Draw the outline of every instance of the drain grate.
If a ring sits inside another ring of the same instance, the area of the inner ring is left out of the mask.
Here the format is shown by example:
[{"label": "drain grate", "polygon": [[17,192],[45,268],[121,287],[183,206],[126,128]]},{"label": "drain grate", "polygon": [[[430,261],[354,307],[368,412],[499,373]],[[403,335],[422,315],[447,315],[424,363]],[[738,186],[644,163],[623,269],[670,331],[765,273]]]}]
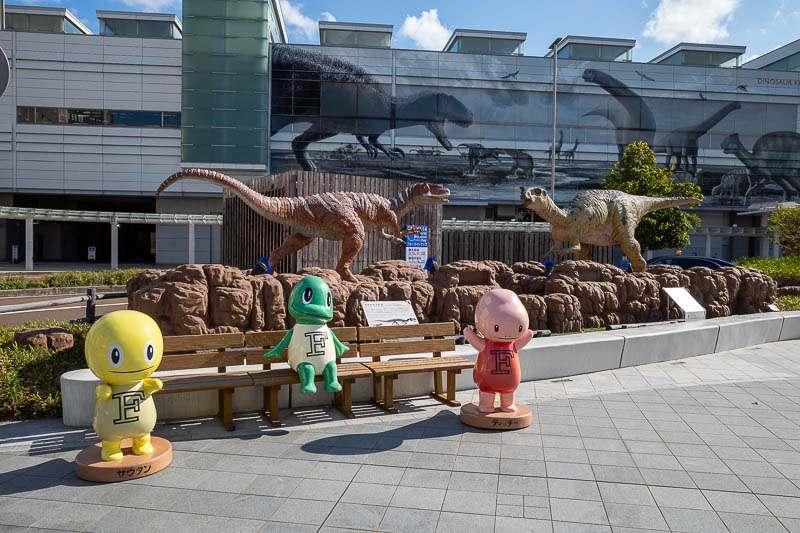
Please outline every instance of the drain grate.
[{"label": "drain grate", "polygon": [[676,362],[672,362],[669,364],[674,365],[681,365],[686,364],[686,361],[678,361]]},{"label": "drain grate", "polygon": [[568,378],[561,378],[563,379],[551,380],[551,383],[559,383],[572,382],[572,380]]}]

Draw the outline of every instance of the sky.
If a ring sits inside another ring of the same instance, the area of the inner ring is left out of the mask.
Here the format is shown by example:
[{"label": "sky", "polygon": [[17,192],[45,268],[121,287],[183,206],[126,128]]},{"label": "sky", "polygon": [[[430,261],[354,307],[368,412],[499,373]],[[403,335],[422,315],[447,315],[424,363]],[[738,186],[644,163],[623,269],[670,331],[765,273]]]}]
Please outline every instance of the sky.
[{"label": "sky", "polygon": [[[318,43],[317,20],[330,20],[394,25],[393,48],[441,50],[454,28],[526,32],[525,55],[543,56],[554,38],[569,35],[627,38],[637,39],[632,60],[645,63],[679,42],[734,44],[748,47],[744,57],[746,61],[800,38],[800,0],[566,0],[545,2],[541,0],[453,0],[443,1],[421,0],[280,0],[291,43]],[[99,27],[93,11],[100,9],[180,13],[181,0],[7,0],[7,2],[68,7],[94,31]]]}]

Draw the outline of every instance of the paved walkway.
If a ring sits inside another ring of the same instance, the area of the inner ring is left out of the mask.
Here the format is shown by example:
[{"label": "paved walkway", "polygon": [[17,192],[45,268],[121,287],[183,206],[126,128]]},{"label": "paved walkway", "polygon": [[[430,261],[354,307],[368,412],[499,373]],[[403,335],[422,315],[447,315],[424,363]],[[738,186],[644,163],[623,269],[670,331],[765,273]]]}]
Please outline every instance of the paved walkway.
[{"label": "paved walkway", "polygon": [[[148,478],[112,485],[95,485],[76,479],[71,462],[79,448],[95,440],[90,431],[68,431],[56,420],[0,424],[0,522],[13,531],[21,528],[126,532],[243,531],[340,531],[344,528],[396,532],[528,531],[539,532],[729,531],[744,532],[800,531],[800,341],[789,341],[689,359],[521,385],[517,399],[533,408],[535,423],[524,430],[503,433],[476,430],[461,425],[455,410],[441,408],[428,398],[398,403],[404,414],[385,416],[370,407],[362,407],[359,419],[347,421],[328,409],[305,409],[286,416],[287,428],[272,430],[257,414],[239,418],[234,434],[225,432],[214,419],[161,425],[157,433],[172,440],[176,449],[173,466]],[[460,399],[469,401],[476,392],[467,390]]]}]

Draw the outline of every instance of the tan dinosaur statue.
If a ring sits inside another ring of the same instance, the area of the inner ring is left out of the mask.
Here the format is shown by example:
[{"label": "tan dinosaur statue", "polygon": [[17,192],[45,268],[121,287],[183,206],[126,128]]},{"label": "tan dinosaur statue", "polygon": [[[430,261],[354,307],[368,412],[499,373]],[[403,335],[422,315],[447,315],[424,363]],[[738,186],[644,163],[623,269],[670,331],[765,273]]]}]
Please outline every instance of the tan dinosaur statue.
[{"label": "tan dinosaur statue", "polygon": [[[269,254],[269,264],[275,266],[286,256],[299,250],[311,243],[317,237],[329,240],[342,241],[342,255],[335,269],[344,280],[356,281],[348,267],[362,247],[366,230],[378,230],[379,237],[400,244],[404,242],[402,238],[414,231],[399,229],[398,220],[418,206],[448,203],[450,191],[441,185],[421,182],[409,187],[390,200],[376,194],[361,192],[330,192],[303,197],[269,197],[256,192],[241,182],[224,174],[204,169],[185,169],[167,178],[156,191],[157,195],[174,183],[183,179],[197,179],[209,182],[227,189],[244,201],[246,205],[267,219],[291,227],[294,231],[281,245]],[[386,233],[387,226],[392,233]]]},{"label": "tan dinosaur statue", "polygon": [[[521,192],[523,206],[535,212],[551,224],[554,244],[548,254],[564,255],[574,253],[579,260],[588,259],[589,245],[610,245],[619,244],[631,262],[633,270],[637,272],[645,272],[646,264],[641,254],[641,248],[634,236],[637,225],[646,214],[662,209],[693,203],[698,205],[702,200],[688,197],[665,198],[637,196],[614,190],[590,190],[577,194],[565,209],[558,208],[543,188],[530,188]],[[569,248],[561,249],[563,241],[573,243]]]}]

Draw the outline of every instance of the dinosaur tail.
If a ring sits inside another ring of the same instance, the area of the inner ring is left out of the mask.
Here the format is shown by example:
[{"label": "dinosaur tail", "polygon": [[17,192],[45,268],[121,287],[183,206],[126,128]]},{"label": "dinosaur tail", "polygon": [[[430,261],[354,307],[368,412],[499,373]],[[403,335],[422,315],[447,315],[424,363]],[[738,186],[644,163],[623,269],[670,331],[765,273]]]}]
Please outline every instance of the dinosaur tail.
[{"label": "dinosaur tail", "polygon": [[257,192],[241,182],[227,175],[215,171],[204,169],[190,168],[181,170],[167,178],[159,187],[156,192],[156,196],[160,195],[166,188],[183,179],[195,179],[208,182],[226,189],[230,191],[238,197],[249,207],[266,218],[285,223],[294,213],[295,206],[292,199],[267,197]]},{"label": "dinosaur tail", "polygon": [[693,204],[698,205],[702,202],[699,198],[686,197],[662,198],[642,197],[643,210],[642,215],[644,215],[658,210],[665,209],[687,204]]}]

